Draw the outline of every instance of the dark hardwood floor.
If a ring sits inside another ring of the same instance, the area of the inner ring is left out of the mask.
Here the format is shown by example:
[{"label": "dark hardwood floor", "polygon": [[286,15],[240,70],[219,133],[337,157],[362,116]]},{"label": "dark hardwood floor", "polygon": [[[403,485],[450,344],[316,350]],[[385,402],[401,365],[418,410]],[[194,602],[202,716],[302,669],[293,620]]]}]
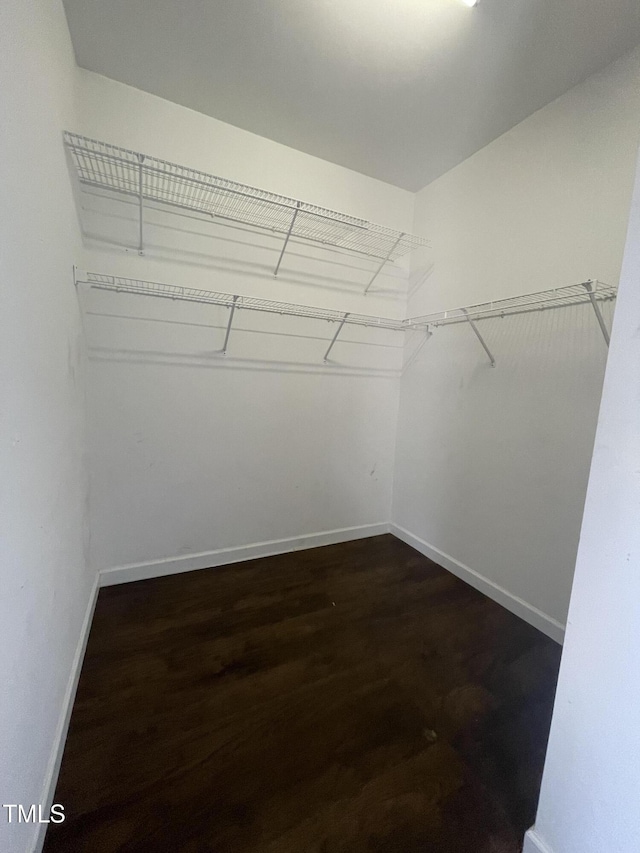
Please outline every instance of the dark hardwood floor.
[{"label": "dark hardwood floor", "polygon": [[372,853],[515,853],[534,817],[560,656],[558,645],[390,535],[218,568],[106,588],[100,592],[55,797],[66,808],[66,823],[49,826],[45,853],[153,853]]}]

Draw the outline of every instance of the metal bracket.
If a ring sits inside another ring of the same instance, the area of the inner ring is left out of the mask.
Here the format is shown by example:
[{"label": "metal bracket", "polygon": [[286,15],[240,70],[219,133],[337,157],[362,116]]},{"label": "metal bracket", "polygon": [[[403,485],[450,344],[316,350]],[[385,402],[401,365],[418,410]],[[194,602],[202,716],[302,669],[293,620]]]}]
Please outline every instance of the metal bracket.
[{"label": "metal bracket", "polygon": [[324,356],[324,362],[327,363],[329,354],[335,343],[346,321],[349,316],[349,312],[347,312],[342,319],[338,327]]},{"label": "metal bracket", "polygon": [[278,275],[279,269],[286,249],[294,227],[296,219],[300,209],[301,203],[296,201],[296,208],[289,226],[274,273],[274,277]]},{"label": "metal bracket", "polygon": [[467,320],[481,344],[489,359],[491,364],[491,367],[495,367],[496,363],[494,358],[492,354],[478,329],[475,323],[469,315],[467,309],[463,308],[462,310],[465,315]]},{"label": "metal bracket", "polygon": [[227,347],[229,339],[237,301],[238,301],[239,297],[238,295],[233,295],[233,302],[230,308],[230,313],[229,317],[224,341],[222,350],[222,354],[225,355],[227,354]]},{"label": "metal bracket", "polygon": [[424,336],[414,351],[403,366],[401,370],[401,375],[404,375],[406,372],[417,359],[424,346],[433,335],[431,328],[428,324],[423,327],[417,327],[415,331],[424,331]]},{"label": "metal bracket", "polygon": [[138,154],[139,165],[138,170],[138,191],[139,213],[139,244],[138,251],[139,255],[144,255],[143,226],[143,167],[144,155]]},{"label": "metal bracket", "polygon": [[586,289],[592,306],[602,333],[608,348],[610,344],[610,336],[602,315],[599,304],[595,297],[594,288],[594,281],[590,281],[583,283],[584,289]]},{"label": "metal bracket", "polygon": [[404,232],[399,235],[391,248],[376,270],[373,276],[364,290],[365,296],[369,290],[371,286],[382,270],[385,265],[388,261],[398,245],[401,242],[402,238],[406,236]]}]

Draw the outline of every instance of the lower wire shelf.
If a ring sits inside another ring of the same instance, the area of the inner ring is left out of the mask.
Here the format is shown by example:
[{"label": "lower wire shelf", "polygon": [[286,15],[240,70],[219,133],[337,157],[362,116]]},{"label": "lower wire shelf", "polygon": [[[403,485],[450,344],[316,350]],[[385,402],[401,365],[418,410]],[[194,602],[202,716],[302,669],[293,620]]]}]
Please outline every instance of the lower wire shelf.
[{"label": "lower wire shelf", "polygon": [[324,356],[325,363],[344,325],[378,328],[396,332],[419,330],[430,331],[441,326],[468,323],[479,340],[493,367],[496,362],[477,325],[478,321],[558,308],[590,304],[606,343],[609,344],[609,333],[600,309],[600,304],[616,299],[617,287],[593,280],[563,287],[401,320],[377,316],[326,309],[292,303],[226,293],[90,272],[81,272],[74,268],[75,284],[102,290],[220,306],[230,309],[222,353],[226,353],[234,317],[235,310],[246,310],[313,319],[337,323],[338,327]]},{"label": "lower wire shelf", "polygon": [[344,325],[372,327],[398,332],[405,331],[405,321],[349,312],[342,312],[291,303],[212,291],[88,272],[80,275],[76,270],[75,279],[76,286],[83,284],[96,289],[205,304],[222,306],[230,309],[222,352],[226,354],[234,316],[236,310],[246,310],[334,322],[338,322],[338,328],[324,356],[325,363]]}]

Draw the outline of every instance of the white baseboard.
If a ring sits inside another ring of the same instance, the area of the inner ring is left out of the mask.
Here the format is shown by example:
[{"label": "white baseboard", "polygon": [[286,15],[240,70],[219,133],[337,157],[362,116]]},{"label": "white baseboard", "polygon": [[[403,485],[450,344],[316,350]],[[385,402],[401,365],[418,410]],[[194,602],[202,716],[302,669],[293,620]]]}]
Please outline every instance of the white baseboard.
[{"label": "white baseboard", "polygon": [[[87,644],[100,586],[97,574],[90,594],[76,649],[66,690],[64,695],[62,708],[46,773],[42,796],[39,802],[43,807],[43,814],[48,814],[53,801],[72,711]],[[33,848],[33,853],[40,853],[44,844],[47,824],[38,824],[36,835]]]},{"label": "white baseboard", "polygon": [[389,532],[389,524],[386,522],[339,529],[318,533],[257,543],[245,546],[226,548],[177,557],[132,564],[100,570],[100,586],[106,586],[213,567],[327,545],[336,544],[358,539],[371,537]]},{"label": "white baseboard", "polygon": [[564,625],[480,574],[464,564],[401,527],[392,523],[389,528],[391,533],[467,583],[541,631],[559,643],[563,642],[565,629]]},{"label": "white baseboard", "polygon": [[531,828],[526,833],[524,842],[523,853],[552,853],[551,849],[547,846],[537,834],[535,828]]}]

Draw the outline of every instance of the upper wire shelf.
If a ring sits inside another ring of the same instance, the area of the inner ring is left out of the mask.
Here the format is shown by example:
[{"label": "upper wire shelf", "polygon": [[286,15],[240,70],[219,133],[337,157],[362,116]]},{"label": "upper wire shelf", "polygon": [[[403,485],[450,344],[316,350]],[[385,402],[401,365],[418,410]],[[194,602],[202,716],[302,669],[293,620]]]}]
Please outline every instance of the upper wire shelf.
[{"label": "upper wire shelf", "polygon": [[414,330],[429,330],[436,327],[466,322],[470,325],[481,344],[493,367],[495,360],[476,324],[478,320],[520,314],[560,307],[591,304],[605,340],[609,345],[609,333],[600,310],[600,303],[615,299],[617,292],[616,287],[591,280],[583,283],[482,304],[402,320],[314,307],[292,303],[244,296],[110,275],[74,270],[75,285],[83,284],[98,289],[198,303],[217,305],[230,309],[222,352],[226,354],[235,311],[241,309],[334,322],[339,325],[324,356],[325,363],[344,325],[352,325],[379,328],[399,332]]},{"label": "upper wire shelf", "polygon": [[430,246],[425,238],[401,232],[335,211],[182,166],[144,154],[65,131],[64,139],[82,185],[114,191],[137,199],[140,208],[139,235],[139,251],[143,253],[144,243],[142,210],[146,202],[162,203],[175,209],[206,214],[212,217],[245,226],[251,226],[285,238],[274,274],[278,273],[286,247],[290,239],[348,251],[379,261],[379,265],[367,286],[365,293],[387,262],[393,262],[417,248]]}]

